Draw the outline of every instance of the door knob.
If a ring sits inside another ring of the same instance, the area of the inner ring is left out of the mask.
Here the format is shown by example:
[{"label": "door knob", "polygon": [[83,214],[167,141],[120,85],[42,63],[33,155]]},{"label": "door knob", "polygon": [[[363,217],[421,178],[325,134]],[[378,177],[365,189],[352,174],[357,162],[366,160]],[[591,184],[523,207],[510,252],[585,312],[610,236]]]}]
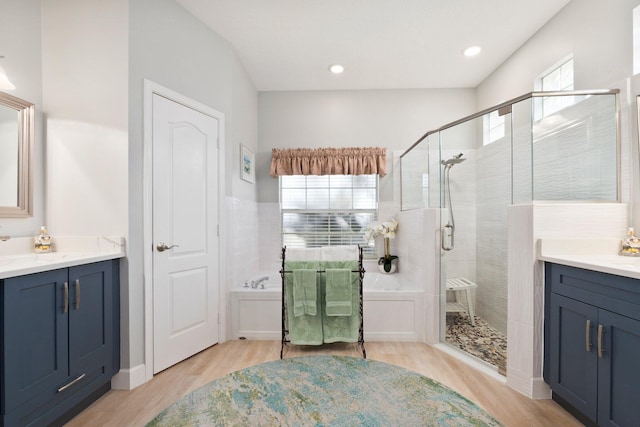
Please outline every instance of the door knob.
[{"label": "door knob", "polygon": [[158,252],[162,252],[166,250],[170,249],[174,247],[179,247],[179,245],[169,245],[169,246],[162,242],[161,242],[157,245],[156,249],[157,247]]}]

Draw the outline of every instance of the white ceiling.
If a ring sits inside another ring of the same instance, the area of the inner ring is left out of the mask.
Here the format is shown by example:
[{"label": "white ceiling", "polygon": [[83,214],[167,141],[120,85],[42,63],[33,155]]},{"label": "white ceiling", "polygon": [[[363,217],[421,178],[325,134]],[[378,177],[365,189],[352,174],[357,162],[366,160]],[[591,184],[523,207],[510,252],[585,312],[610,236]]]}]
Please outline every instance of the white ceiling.
[{"label": "white ceiling", "polygon": [[[436,88],[474,88],[524,43],[570,0],[285,0],[176,0],[185,8],[233,45],[258,91],[358,89]],[[460,52],[471,44],[481,44],[484,49],[480,57],[464,58]],[[346,70],[342,75],[332,75],[327,68],[334,63],[343,64]]]}]

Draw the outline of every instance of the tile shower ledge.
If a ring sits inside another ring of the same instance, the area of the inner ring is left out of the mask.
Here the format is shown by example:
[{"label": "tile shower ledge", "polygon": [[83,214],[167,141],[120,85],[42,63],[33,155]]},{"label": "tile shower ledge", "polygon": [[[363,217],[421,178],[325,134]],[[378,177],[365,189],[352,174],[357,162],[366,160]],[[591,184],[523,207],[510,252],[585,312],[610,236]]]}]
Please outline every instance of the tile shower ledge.
[{"label": "tile shower ledge", "polygon": [[123,237],[104,237],[100,236],[90,237],[75,237],[53,236],[56,251],[51,253],[36,254],[32,252],[33,238],[15,238],[5,241],[0,241],[0,279],[2,279],[90,263],[125,257]]},{"label": "tile shower ledge", "polygon": [[537,243],[538,260],[561,264],[584,269],[633,278],[640,279],[640,257],[630,257],[617,255],[620,249],[620,239],[539,239]]}]

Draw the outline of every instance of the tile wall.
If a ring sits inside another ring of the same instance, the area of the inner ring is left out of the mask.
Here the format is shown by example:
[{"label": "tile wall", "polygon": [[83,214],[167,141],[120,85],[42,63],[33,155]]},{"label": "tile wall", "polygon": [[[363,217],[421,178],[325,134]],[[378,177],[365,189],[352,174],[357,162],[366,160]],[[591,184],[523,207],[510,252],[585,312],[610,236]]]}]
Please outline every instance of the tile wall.
[{"label": "tile wall", "polygon": [[259,203],[226,196],[226,217],[230,226],[225,230],[226,234],[226,288],[229,289],[234,286],[240,286],[259,270],[260,250],[259,207]]},{"label": "tile wall", "polygon": [[476,291],[476,314],[496,329],[506,335],[507,329],[507,264],[508,258],[507,231],[507,209],[511,202],[511,150],[509,140],[501,139],[485,146],[477,151],[477,172],[476,177],[477,187],[476,202],[477,216],[476,220],[477,228],[477,259],[476,270],[478,287]]}]

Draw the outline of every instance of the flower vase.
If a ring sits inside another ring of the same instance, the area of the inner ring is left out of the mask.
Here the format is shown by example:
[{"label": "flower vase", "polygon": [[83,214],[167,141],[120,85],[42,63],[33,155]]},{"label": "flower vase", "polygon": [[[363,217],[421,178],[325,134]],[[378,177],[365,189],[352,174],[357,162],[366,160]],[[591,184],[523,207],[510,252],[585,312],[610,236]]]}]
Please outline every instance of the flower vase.
[{"label": "flower vase", "polygon": [[397,268],[396,261],[398,257],[390,254],[390,240],[387,236],[384,239],[385,255],[378,260],[378,267],[380,272],[384,274],[392,274],[396,272]]},{"label": "flower vase", "polygon": [[380,273],[385,274],[392,274],[396,272],[396,267],[395,263],[391,263],[389,271],[386,271],[385,268],[384,264],[378,264],[378,266]]}]

